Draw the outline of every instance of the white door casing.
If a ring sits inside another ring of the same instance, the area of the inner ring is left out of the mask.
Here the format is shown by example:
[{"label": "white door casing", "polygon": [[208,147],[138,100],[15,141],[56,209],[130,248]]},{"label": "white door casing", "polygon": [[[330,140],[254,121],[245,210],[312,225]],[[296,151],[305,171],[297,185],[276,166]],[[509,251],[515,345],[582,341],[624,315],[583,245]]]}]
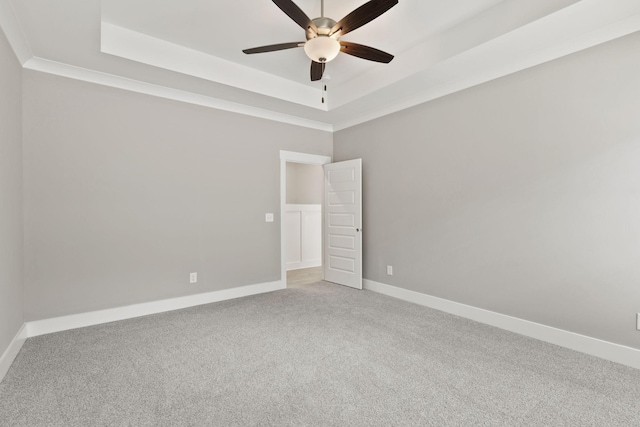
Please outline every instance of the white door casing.
[{"label": "white door casing", "polygon": [[324,165],[325,178],[324,201],[324,258],[323,267],[325,280],[362,290],[362,159],[351,160]]}]

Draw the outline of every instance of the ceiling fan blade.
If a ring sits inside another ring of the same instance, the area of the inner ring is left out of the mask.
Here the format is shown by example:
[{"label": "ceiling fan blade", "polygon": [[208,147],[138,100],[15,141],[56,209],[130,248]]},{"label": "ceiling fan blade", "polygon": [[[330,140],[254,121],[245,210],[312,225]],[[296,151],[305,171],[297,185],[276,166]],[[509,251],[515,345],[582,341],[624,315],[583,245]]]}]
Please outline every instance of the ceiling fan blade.
[{"label": "ceiling fan blade", "polygon": [[377,49],[363,45],[355,43],[340,41],[341,48],[341,52],[364,59],[377,62],[385,63],[389,63],[394,57],[393,55]]},{"label": "ceiling fan blade", "polygon": [[344,35],[364,25],[380,16],[398,3],[398,0],[370,0],[370,1],[361,6],[350,13],[337,23],[331,30],[329,34],[332,35],[339,32],[339,36]]},{"label": "ceiling fan blade", "polygon": [[284,43],[264,46],[247,49],[242,50],[246,54],[250,54],[270,52],[275,51],[288,49],[300,47],[304,46],[305,42],[292,42],[288,43]]},{"label": "ceiling fan blade", "polygon": [[311,81],[317,81],[321,80],[325,69],[325,63],[320,63],[313,61],[311,63],[311,67],[310,71]]},{"label": "ceiling fan blade", "polygon": [[273,0],[274,3],[286,14],[302,28],[305,30],[311,28],[313,32],[317,34],[318,30],[316,26],[306,14],[291,0]]}]

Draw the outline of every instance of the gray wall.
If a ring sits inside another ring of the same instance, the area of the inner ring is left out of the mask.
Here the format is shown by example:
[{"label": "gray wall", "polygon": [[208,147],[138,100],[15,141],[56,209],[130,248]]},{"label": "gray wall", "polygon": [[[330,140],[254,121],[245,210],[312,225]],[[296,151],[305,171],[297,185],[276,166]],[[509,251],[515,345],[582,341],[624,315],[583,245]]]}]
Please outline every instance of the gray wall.
[{"label": "gray wall", "polygon": [[[25,243],[25,318],[32,320],[271,281],[280,280],[279,149],[331,156],[332,134],[119,90],[25,70],[24,115]],[[264,223],[265,212],[276,212],[276,222]],[[198,272],[198,285],[188,283],[189,272]]]},{"label": "gray wall", "polygon": [[291,204],[322,204],[323,193],[324,189],[324,174],[322,166],[287,162],[287,186],[286,203]]},{"label": "gray wall", "polygon": [[2,355],[23,324],[23,292],[22,261],[23,239],[22,200],[22,149],[21,144],[22,88],[21,66],[0,29],[0,355]]},{"label": "gray wall", "polygon": [[[635,315],[640,309],[640,34],[635,34],[537,67],[334,134],[334,160],[362,158],[364,174],[364,278],[440,297],[640,349],[640,332],[635,330]],[[386,276],[385,265],[394,265],[394,276]]]}]

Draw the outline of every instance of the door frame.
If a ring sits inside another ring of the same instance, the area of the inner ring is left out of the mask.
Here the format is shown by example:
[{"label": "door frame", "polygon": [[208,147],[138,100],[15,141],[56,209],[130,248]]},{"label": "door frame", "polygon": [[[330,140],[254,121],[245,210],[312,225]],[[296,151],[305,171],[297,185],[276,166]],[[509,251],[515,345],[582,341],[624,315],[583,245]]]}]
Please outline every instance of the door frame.
[{"label": "door frame", "polygon": [[[316,165],[323,165],[332,163],[332,156],[318,155],[280,150],[280,213],[281,261],[281,280],[283,289],[287,287],[286,270],[285,235],[286,190],[287,186],[286,166],[286,162]],[[323,234],[323,255],[324,253],[324,214],[323,216],[322,226]]]}]

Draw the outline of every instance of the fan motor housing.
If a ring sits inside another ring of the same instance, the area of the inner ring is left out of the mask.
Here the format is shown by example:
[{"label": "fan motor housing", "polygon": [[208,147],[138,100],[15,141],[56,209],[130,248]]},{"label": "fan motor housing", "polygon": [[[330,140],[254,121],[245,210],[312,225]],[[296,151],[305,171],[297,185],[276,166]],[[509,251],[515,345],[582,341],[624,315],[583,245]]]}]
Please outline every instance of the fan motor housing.
[{"label": "fan motor housing", "polygon": [[[337,22],[330,18],[324,17],[319,17],[312,20],[312,21],[316,26],[318,30],[318,35],[328,35],[330,31],[337,23]],[[309,40],[318,36],[313,32],[308,29],[306,32],[306,39]],[[337,41],[337,37],[332,37],[335,38]]]}]

